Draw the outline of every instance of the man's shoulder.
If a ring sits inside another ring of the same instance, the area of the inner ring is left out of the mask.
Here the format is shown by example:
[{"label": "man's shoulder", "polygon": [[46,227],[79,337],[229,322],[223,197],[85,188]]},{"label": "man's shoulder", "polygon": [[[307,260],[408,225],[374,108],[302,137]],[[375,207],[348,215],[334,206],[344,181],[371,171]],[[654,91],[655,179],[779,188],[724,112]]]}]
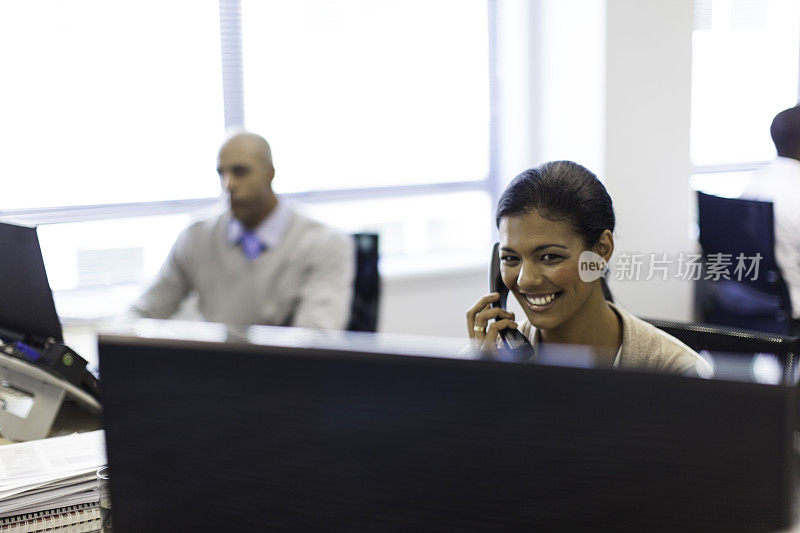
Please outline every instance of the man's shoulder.
[{"label": "man's shoulder", "polygon": [[181,231],[176,240],[173,246],[173,252],[182,257],[198,256],[202,257],[211,253],[211,249],[224,241],[225,230],[228,218],[225,213],[210,215],[192,222]]},{"label": "man's shoulder", "polygon": [[226,228],[229,218],[227,211],[206,216],[192,222],[184,229],[183,233],[187,236],[191,237],[204,236],[220,230],[220,228]]},{"label": "man's shoulder", "polygon": [[322,222],[294,210],[291,210],[291,220],[287,238],[293,242],[293,246],[297,242],[312,245],[327,244],[334,245],[349,245],[352,241],[352,237]]}]

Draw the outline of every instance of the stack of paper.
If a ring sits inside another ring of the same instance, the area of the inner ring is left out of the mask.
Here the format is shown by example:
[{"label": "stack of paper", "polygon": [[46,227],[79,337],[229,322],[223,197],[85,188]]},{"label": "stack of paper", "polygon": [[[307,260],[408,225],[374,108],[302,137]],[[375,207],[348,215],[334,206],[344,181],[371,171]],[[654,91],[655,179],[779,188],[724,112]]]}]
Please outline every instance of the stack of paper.
[{"label": "stack of paper", "polygon": [[43,529],[52,530],[56,527],[81,525],[81,530],[92,530],[82,527],[99,526],[99,516],[96,473],[96,469],[106,463],[104,434],[102,430],[91,432],[0,446],[0,531],[38,531]]}]

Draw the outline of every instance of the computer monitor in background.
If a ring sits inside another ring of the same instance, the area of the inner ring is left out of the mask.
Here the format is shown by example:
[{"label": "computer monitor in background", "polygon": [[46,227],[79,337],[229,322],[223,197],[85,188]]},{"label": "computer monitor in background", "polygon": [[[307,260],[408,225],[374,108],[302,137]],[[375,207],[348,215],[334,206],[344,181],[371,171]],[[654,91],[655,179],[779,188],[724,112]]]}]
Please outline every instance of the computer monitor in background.
[{"label": "computer monitor in background", "polygon": [[14,335],[18,335],[28,341],[42,342],[49,338],[62,342],[62,329],[55,307],[43,261],[36,228],[0,222],[0,305],[0,328]]},{"label": "computer monitor in background", "polygon": [[327,337],[302,330],[263,327],[250,330],[250,344],[105,335],[98,340],[115,525],[117,531],[423,531],[612,530],[623,531],[771,531],[789,526],[793,517],[795,390],[789,387],[632,372],[493,362],[453,358],[454,347],[444,342],[360,334]]}]

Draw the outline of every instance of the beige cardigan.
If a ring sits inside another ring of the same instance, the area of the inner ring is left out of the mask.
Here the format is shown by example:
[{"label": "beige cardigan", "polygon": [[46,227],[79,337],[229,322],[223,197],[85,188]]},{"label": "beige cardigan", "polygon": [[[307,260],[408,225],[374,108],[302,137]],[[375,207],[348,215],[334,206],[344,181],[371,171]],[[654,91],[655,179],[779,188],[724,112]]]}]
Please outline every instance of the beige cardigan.
[{"label": "beige cardigan", "polygon": [[[614,364],[615,367],[630,369],[643,369],[661,372],[711,377],[713,372],[709,363],[681,341],[609,302],[611,307],[621,319],[622,327],[622,343]],[[531,341],[534,346],[538,346],[538,334],[527,319],[520,324],[520,330]]]}]

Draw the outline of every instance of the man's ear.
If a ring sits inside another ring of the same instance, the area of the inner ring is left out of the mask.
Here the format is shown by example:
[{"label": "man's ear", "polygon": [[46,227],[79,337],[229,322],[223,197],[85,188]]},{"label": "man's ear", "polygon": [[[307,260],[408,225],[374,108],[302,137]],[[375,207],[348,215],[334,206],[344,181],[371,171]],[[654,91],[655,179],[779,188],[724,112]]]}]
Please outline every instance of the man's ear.
[{"label": "man's ear", "polygon": [[606,229],[593,247],[593,251],[605,259],[606,262],[609,262],[614,250],[614,241],[612,232],[610,230]]},{"label": "man's ear", "polygon": [[267,184],[270,188],[275,175],[275,170],[273,166],[271,166],[267,169],[266,180]]}]

